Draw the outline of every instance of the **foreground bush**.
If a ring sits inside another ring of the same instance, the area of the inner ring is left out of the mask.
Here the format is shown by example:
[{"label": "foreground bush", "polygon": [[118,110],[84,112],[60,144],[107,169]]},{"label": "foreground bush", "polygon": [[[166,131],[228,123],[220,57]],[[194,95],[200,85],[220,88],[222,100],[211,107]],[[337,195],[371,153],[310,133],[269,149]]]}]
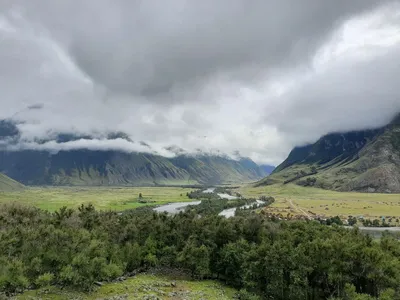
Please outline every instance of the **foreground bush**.
[{"label": "foreground bush", "polygon": [[385,236],[377,243],[357,230],[344,229],[336,225],[326,226],[313,222],[271,222],[254,213],[227,219],[213,215],[199,218],[194,211],[171,216],[156,213],[147,208],[127,212],[121,215],[113,212],[98,212],[90,205],[74,210],[64,208],[52,214],[38,209],[16,205],[7,205],[0,208],[0,290],[9,294],[20,292],[29,287],[36,288],[50,285],[67,286],[83,290],[92,290],[96,281],[110,281],[124,274],[152,267],[180,268],[188,271],[195,278],[217,278],[238,289],[242,299],[372,299],[399,299],[400,265],[400,242],[389,236]]}]

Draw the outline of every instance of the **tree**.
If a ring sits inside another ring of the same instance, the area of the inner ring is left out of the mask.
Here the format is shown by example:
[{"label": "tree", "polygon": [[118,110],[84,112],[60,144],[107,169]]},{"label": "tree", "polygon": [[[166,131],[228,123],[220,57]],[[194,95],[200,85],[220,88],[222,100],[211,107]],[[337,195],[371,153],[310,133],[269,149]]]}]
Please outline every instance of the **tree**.
[{"label": "tree", "polygon": [[36,287],[37,286],[43,288],[49,288],[51,284],[54,279],[54,274],[50,273],[45,273],[41,275],[35,280]]},{"label": "tree", "polygon": [[374,219],[372,222],[372,225],[376,227],[379,227],[380,225],[380,221],[378,219]]},{"label": "tree", "polygon": [[357,218],[350,216],[349,216],[348,220],[348,224],[351,226],[355,225],[356,223],[357,225]]},{"label": "tree", "polygon": [[243,274],[244,276],[243,263],[245,262],[247,254],[250,248],[250,247],[247,241],[242,239],[234,243],[229,243],[224,246],[221,251],[218,267],[219,271],[223,274],[224,278],[232,285],[236,287],[243,287]]},{"label": "tree", "polygon": [[27,278],[24,274],[25,269],[22,260],[15,259],[7,262],[6,260],[2,261],[0,259],[0,263],[2,266],[2,271],[0,271],[0,290],[5,291],[9,295],[16,292],[25,290],[24,289],[28,286],[29,282]]},{"label": "tree", "polygon": [[200,278],[204,278],[206,276],[210,273],[209,265],[210,261],[210,252],[208,248],[204,245],[198,246],[194,238],[191,238],[189,242],[185,246],[179,256],[178,261],[182,263],[184,266],[190,270],[192,275]]}]

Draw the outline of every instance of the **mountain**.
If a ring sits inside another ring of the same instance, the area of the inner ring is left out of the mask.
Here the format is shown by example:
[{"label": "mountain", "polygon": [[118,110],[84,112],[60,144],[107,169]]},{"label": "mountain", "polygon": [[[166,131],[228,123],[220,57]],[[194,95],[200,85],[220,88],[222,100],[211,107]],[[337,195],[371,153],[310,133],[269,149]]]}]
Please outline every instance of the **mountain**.
[{"label": "mountain", "polygon": [[25,188],[24,187],[24,186],[18,182],[0,173],[0,192],[19,191]]},{"label": "mountain", "polygon": [[284,162],[277,167],[271,175],[256,183],[256,185],[266,185],[280,182],[287,183],[292,182],[301,185],[318,187],[342,191],[352,191],[400,193],[400,114],[394,120],[385,127],[373,130],[356,131],[344,133],[335,133],[326,135],[313,144],[294,148]]},{"label": "mountain", "polygon": [[[54,152],[30,150],[9,151],[4,147],[0,152],[0,171],[12,178],[28,185],[176,185],[199,184],[221,184],[246,182],[259,180],[268,174],[259,166],[251,160],[246,158],[235,160],[222,156],[202,154],[196,155],[185,154],[183,150],[178,147],[170,147],[176,157],[170,158],[150,153],[125,152],[112,150],[104,151],[97,151],[84,149]],[[3,121],[0,125],[0,141],[17,143],[20,136],[17,126],[10,121]],[[82,139],[94,139],[89,136],[77,136],[69,134],[59,134],[51,139],[59,144]],[[107,139],[123,138],[133,143],[128,136],[122,133],[108,134]],[[50,139],[39,143],[48,142]]]},{"label": "mountain", "polygon": [[270,165],[260,165],[260,167],[265,173],[269,175],[270,174],[275,170],[275,167]]},{"label": "mountain", "polygon": [[63,151],[53,154],[43,151],[23,150],[25,151],[12,152],[4,151],[0,152],[0,170],[12,178],[29,185],[156,185],[179,184],[219,184],[245,182],[258,180],[267,174],[258,165],[247,159],[237,161],[227,158],[216,156],[196,156],[182,155],[172,158],[168,158],[152,154],[140,153],[127,153],[116,151],[99,151],[83,150]]},{"label": "mountain", "polygon": [[181,155],[171,159],[172,163],[177,167],[184,170],[190,175],[190,179],[194,180],[200,183],[210,183],[214,182],[223,183],[239,183],[253,181],[257,180],[267,175],[258,165],[248,158],[242,158],[238,160],[233,160],[229,158],[221,156],[200,155],[196,156],[185,155]]}]

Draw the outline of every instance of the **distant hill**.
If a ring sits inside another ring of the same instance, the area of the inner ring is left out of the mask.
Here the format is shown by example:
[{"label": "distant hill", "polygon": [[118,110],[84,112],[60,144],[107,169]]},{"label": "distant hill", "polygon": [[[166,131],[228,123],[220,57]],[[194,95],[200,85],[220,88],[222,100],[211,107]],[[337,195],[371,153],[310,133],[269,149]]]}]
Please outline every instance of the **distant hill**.
[{"label": "distant hill", "polygon": [[258,182],[257,185],[266,185],[280,182],[285,183],[291,182],[306,186],[315,186],[323,188],[344,191],[384,192],[389,193],[400,193],[400,115],[386,126],[375,130],[356,131],[352,132],[328,134],[320,139],[314,144],[294,148],[286,160],[275,169],[271,175]]},{"label": "distant hill", "polygon": [[24,185],[23,185],[16,181],[0,173],[0,192],[18,191],[24,189]]},{"label": "distant hill", "polygon": [[[255,181],[260,179],[267,175],[265,167],[261,167],[248,158],[242,158],[237,161],[224,156],[202,154],[196,155],[182,154],[182,150],[176,146],[173,150],[178,154],[173,159],[149,153],[129,153],[118,151],[105,151],[81,150],[61,151],[57,153],[50,153],[46,151],[25,150],[21,151],[0,151],[0,171],[12,178],[28,185],[172,185],[217,184],[237,183]],[[9,121],[0,121],[0,139],[9,143],[18,144],[20,134],[15,125]],[[77,136],[69,134],[60,134],[52,139],[58,143],[63,143],[83,138],[91,140],[91,136]],[[130,141],[129,137],[122,133],[108,135],[107,139],[123,138]]]}]

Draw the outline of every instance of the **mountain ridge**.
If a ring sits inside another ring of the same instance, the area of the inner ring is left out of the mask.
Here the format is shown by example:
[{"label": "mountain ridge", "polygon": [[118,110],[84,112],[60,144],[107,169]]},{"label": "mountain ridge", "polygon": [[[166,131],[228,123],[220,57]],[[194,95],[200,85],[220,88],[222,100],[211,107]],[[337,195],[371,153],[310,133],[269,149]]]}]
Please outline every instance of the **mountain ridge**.
[{"label": "mountain ridge", "polygon": [[[143,153],[126,153],[114,151],[73,150],[67,151],[59,151],[56,155],[43,151],[23,150],[25,151],[11,152],[4,151],[0,152],[0,171],[12,178],[28,185],[153,185],[176,184],[182,185],[189,184],[223,184],[255,181],[267,175],[257,164],[246,158],[238,161],[218,156],[196,156],[182,155],[171,158]],[[252,162],[250,166],[248,161]]]},{"label": "mountain ridge", "polygon": [[[97,150],[81,149],[54,151],[40,150],[26,150],[10,151],[6,148],[8,144],[18,145],[21,135],[15,123],[3,119],[0,123],[0,146],[3,145],[0,151],[0,171],[12,178],[27,185],[166,185],[223,184],[256,181],[267,175],[267,171],[248,158],[240,157],[236,160],[224,155],[212,155],[204,153],[192,154],[185,153],[183,149],[175,146],[165,147],[175,154],[171,159],[154,153],[136,152],[130,152],[115,150]],[[89,135],[77,135],[66,133],[53,134],[47,139],[38,141],[39,145],[50,140],[60,144],[83,139],[91,140],[96,138]],[[120,132],[101,135],[109,140],[122,139],[133,142],[126,133]],[[142,140],[141,144],[146,144]]]},{"label": "mountain ridge", "polygon": [[343,191],[379,192],[390,193],[400,193],[400,115],[397,115],[388,125],[376,129],[327,134],[314,143],[300,147],[295,147],[284,161],[273,171],[271,175],[256,183],[257,186],[279,183],[294,183],[305,186],[314,186],[322,188]]}]

